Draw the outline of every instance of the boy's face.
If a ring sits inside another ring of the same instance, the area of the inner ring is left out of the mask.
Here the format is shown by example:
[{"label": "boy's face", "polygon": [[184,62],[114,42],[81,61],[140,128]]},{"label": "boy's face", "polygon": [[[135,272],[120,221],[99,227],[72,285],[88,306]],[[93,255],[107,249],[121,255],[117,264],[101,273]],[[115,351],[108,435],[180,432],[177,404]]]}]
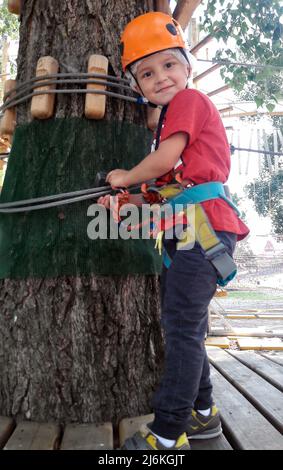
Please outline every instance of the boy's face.
[{"label": "boy's face", "polygon": [[187,83],[190,72],[189,64],[188,66],[181,63],[174,55],[169,52],[158,52],[144,59],[137,69],[136,77],[139,87],[136,91],[143,94],[149,101],[157,105],[167,105],[174,97],[178,92],[186,88]]}]

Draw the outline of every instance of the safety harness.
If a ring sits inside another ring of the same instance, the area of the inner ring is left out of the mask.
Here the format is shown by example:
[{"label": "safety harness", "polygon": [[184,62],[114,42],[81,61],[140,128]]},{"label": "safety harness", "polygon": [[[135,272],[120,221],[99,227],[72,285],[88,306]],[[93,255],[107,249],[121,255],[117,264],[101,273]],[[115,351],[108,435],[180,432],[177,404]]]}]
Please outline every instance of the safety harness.
[{"label": "safety harness", "polygon": [[[229,188],[220,182],[209,182],[185,188],[180,184],[167,184],[163,186],[146,187],[146,191],[149,196],[148,199],[154,200],[153,193],[158,194],[157,200],[162,203],[167,203],[172,207],[174,216],[174,221],[186,218],[187,225],[183,232],[182,238],[177,243],[177,250],[184,249],[191,243],[196,241],[200,246],[206,259],[210,261],[218,273],[218,284],[224,286],[235,277],[237,270],[236,265],[232,257],[227,253],[225,245],[221,241],[216,234],[201,204],[203,202],[215,199],[223,199],[239,216],[239,211],[229,197]],[[157,129],[155,146],[155,150],[157,150],[160,140],[162,125],[167,108],[167,106],[162,109]],[[163,263],[168,269],[172,260],[163,245]],[[157,242],[156,246],[160,249],[164,235],[166,230],[161,230],[157,236]]]}]

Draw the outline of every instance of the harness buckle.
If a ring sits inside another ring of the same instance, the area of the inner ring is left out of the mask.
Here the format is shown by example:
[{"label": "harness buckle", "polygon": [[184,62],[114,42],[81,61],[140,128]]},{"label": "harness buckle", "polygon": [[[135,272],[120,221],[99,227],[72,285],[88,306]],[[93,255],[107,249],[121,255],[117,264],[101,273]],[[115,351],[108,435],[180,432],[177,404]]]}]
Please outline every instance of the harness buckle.
[{"label": "harness buckle", "polygon": [[221,242],[219,242],[211,248],[205,251],[205,257],[210,261],[212,261],[214,258],[219,256],[223,254],[226,250],[225,245]]},{"label": "harness buckle", "polygon": [[231,256],[227,252],[225,246],[221,241],[219,243],[206,251],[205,252],[205,256],[212,264],[216,270],[219,276],[217,281],[219,285],[224,286],[235,277],[237,270],[236,264]]}]

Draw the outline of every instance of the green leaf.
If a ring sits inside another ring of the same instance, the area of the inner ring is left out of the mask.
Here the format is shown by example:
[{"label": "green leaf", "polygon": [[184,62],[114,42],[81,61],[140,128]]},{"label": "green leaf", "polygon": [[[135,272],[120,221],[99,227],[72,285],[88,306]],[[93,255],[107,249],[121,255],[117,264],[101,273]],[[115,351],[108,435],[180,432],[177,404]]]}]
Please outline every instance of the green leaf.
[{"label": "green leaf", "polygon": [[254,99],[258,109],[260,107],[264,104],[264,101],[262,97],[256,96],[255,95]]},{"label": "green leaf", "polygon": [[[279,21],[283,13],[282,0],[256,0],[234,1],[216,0],[207,2],[207,6],[204,14],[206,30],[217,39],[222,39],[224,44],[223,53],[216,55],[220,58],[226,58],[230,61],[259,64],[263,64],[267,61],[276,64],[283,64],[282,44],[281,33],[283,28]],[[268,66],[264,68],[237,67],[226,66],[221,68],[221,75],[228,84],[239,94],[248,94],[250,100],[254,100],[258,108],[266,104],[273,106],[275,102],[274,97],[280,95],[280,88],[282,88],[282,77],[280,77],[280,69],[277,70]],[[230,46],[232,38],[237,45],[235,49]]]},{"label": "green leaf", "polygon": [[266,103],[266,107],[270,113],[274,110],[275,106],[275,103],[274,103],[268,102],[270,103]]}]

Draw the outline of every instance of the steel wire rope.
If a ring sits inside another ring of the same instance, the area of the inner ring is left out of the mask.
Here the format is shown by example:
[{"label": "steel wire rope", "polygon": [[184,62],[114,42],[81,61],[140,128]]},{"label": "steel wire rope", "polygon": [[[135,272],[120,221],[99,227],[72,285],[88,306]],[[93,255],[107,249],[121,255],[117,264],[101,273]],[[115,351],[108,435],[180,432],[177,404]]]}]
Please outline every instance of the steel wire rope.
[{"label": "steel wire rope", "polygon": [[[11,108],[10,104],[15,98],[20,96],[27,90],[33,89],[39,87],[45,86],[53,84],[70,83],[94,83],[102,85],[107,85],[111,87],[116,87],[132,90],[126,83],[124,79],[120,79],[126,84],[119,84],[117,80],[113,80],[118,83],[113,83],[113,81],[92,80],[90,79],[95,78],[108,78],[112,76],[100,74],[76,74],[78,75],[83,75],[83,77],[89,77],[84,79],[79,77],[72,80],[67,78],[76,75],[74,74],[51,74],[34,78],[21,84],[8,92],[4,96],[4,105],[0,107],[0,111],[5,107],[7,107],[7,103]],[[7,100],[10,95],[15,95],[8,100]],[[56,79],[52,80],[47,81],[49,79]],[[116,79],[118,77],[112,77]]]},{"label": "steel wire rope", "polygon": [[0,213],[13,213],[28,212],[36,210],[46,209],[49,208],[68,204],[82,201],[84,200],[96,198],[97,196],[101,196],[105,195],[110,194],[111,190],[106,190],[108,191],[101,191],[100,193],[90,194],[75,197],[57,201],[41,204],[19,207],[12,208],[12,207],[2,209],[1,204],[0,207]]},{"label": "steel wire rope", "polygon": [[[13,107],[17,105],[28,100],[29,99],[34,96],[46,94],[65,94],[72,93],[93,94],[97,94],[109,96],[116,98],[124,99],[124,100],[139,104],[148,104],[145,100],[140,98],[135,98],[104,90],[98,90],[90,89],[92,90],[82,89],[70,89],[68,90],[51,90],[39,91],[31,93],[20,99],[14,102],[13,103]],[[8,109],[10,105],[5,108],[2,109]]]},{"label": "steel wire rope", "polygon": [[[19,93],[15,95],[15,90],[16,89],[12,90],[13,98],[7,101],[0,107],[0,112],[26,101],[34,96],[45,94],[60,94],[77,93],[88,94],[86,93],[95,94],[100,94],[122,99],[136,103],[141,104],[147,104],[147,102],[144,98],[140,97],[136,98],[105,90],[87,89],[72,89],[60,90],[56,89],[48,90],[34,91],[28,95],[22,96],[24,93],[34,88],[39,87],[47,86],[48,82],[45,81],[34,86],[23,90]],[[50,83],[58,84],[71,83],[96,83],[100,85],[104,84],[113,87],[121,87],[126,89],[131,88],[124,85],[118,85],[118,84],[105,81],[97,80],[76,79],[72,80],[58,80],[50,81]],[[11,93],[10,91],[5,97],[9,96]],[[21,98],[18,97],[23,96]]]},{"label": "steel wire rope", "polygon": [[[84,201],[82,200],[92,199],[112,193],[113,189],[108,185],[103,187],[93,188],[66,193],[60,193],[56,195],[45,196],[41,197],[17,201],[9,202],[0,204],[0,213],[11,213],[26,212],[36,210],[44,209],[77,202]],[[139,184],[128,188],[130,190],[135,190],[140,188]],[[43,202],[43,204],[39,204]]]},{"label": "steel wire rope", "polygon": [[283,156],[283,153],[281,152],[276,152],[263,150],[257,149],[247,148],[235,147],[234,145],[230,145],[230,149],[232,154],[235,150],[240,151],[250,152],[259,153],[266,155],[274,155]]},{"label": "steel wire rope", "polygon": [[0,204],[0,208],[16,207],[26,205],[43,202],[50,201],[54,201],[58,199],[67,199],[71,197],[79,196],[84,195],[91,194],[111,189],[109,185],[97,188],[91,188],[83,190],[73,191],[74,192],[59,193],[54,195],[44,196],[36,198],[26,199],[25,200],[9,202]]},{"label": "steel wire rope", "polygon": [[129,87],[120,84],[108,82],[106,81],[82,79],[76,79],[72,80],[71,79],[67,79],[63,80],[52,80],[36,83],[32,87],[24,89],[8,100],[0,107],[0,111],[7,109],[14,106],[14,101],[22,96],[28,91],[32,89],[33,90],[40,87],[45,86],[61,84],[75,83],[76,84],[84,83],[89,84],[94,84],[105,85],[107,86],[128,89]]},{"label": "steel wire rope", "polygon": [[68,72],[64,73],[48,74],[34,77],[29,80],[25,81],[18,85],[12,90],[4,94],[4,98],[5,98],[22,88],[27,86],[35,82],[49,79],[58,78],[64,78],[73,77],[82,78],[86,77],[93,78],[104,78],[109,79],[115,82],[121,82],[125,83],[125,85],[129,84],[129,80],[105,74],[92,73],[84,72]]}]

